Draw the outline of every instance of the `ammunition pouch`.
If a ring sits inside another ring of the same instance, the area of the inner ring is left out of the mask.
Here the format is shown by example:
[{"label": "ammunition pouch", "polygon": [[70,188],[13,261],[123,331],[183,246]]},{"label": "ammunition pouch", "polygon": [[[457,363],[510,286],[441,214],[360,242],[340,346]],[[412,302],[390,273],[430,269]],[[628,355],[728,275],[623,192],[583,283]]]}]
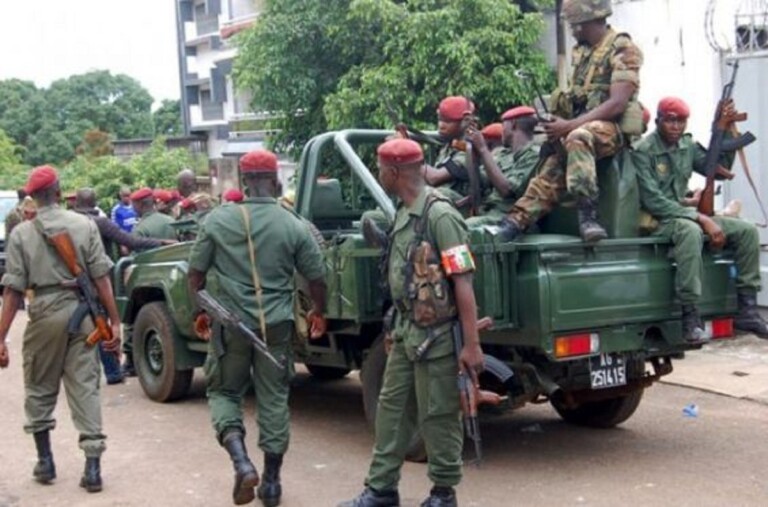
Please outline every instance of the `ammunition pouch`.
[{"label": "ammunition pouch", "polygon": [[559,117],[568,119],[569,118],[573,118],[573,105],[570,92],[557,87],[552,93],[550,99],[550,109],[553,114]]},{"label": "ammunition pouch", "polygon": [[408,294],[411,301],[411,320],[419,327],[432,327],[448,321],[454,319],[457,313],[452,291],[449,281],[430,242],[424,240],[409,254],[414,267],[408,290]]},{"label": "ammunition pouch", "polygon": [[618,123],[620,131],[627,136],[638,136],[643,134],[642,107],[638,101],[634,100],[630,100],[621,118]]}]

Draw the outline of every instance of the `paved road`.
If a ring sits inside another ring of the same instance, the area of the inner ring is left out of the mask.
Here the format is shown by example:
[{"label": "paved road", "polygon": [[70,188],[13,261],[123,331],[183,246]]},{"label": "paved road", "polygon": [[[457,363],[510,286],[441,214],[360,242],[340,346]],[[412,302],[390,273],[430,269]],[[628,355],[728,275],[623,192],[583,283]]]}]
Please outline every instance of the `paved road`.
[{"label": "paved road", "polygon": [[[487,460],[481,469],[468,467],[458,496],[463,507],[542,506],[768,506],[768,405],[672,385],[657,385],[649,390],[637,414],[619,429],[600,431],[572,427],[562,423],[548,405],[485,419],[482,425]],[[64,398],[57,410],[59,425],[52,438],[59,477],[55,485],[43,487],[30,480],[35,448],[31,438],[23,434],[22,383],[19,346],[24,317],[21,313],[12,333],[12,366],[0,374],[0,506],[230,506],[231,470],[226,454],[218,447],[210,430],[202,378],[196,378],[190,398],[180,403],[161,405],[146,400],[135,378],[121,386],[104,386],[104,413],[109,448],[103,459],[105,491],[89,495],[76,486],[83,465]],[[303,372],[297,376],[292,400],[293,418],[292,446],[284,470],[284,507],[330,506],[359,492],[369,459],[371,440],[362,414],[359,383],[354,376],[337,382],[319,383]],[[423,464],[406,464],[401,489],[404,507],[417,507],[429,487]],[[699,405],[698,418],[684,418],[681,409],[690,402]],[[255,428],[248,439],[255,443]],[[259,455],[251,444],[252,455]]]}]

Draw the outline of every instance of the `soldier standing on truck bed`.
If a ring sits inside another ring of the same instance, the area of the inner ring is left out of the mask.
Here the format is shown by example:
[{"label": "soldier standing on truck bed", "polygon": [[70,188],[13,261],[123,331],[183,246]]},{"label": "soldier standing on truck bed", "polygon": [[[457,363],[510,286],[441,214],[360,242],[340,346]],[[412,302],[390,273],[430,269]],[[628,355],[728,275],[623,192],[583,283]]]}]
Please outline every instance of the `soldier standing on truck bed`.
[{"label": "soldier standing on truck bed", "polygon": [[99,388],[100,370],[97,348],[86,344],[86,338],[93,328],[91,319],[86,318],[78,332],[69,333],[67,327],[80,302],[76,290],[63,286],[63,282],[71,282],[73,277],[60,256],[48,243],[45,235],[66,231],[70,237],[77,255],[76,262],[92,280],[100,302],[107,311],[113,338],[104,345],[110,351],[120,350],[120,323],[109,277],[112,263],[105,254],[96,225],[87,218],[58,207],[61,196],[57,171],[48,165],[31,170],[25,190],[36,200],[39,210],[36,219],[18,224],[8,241],[6,272],[2,279],[5,303],[0,320],[0,368],[8,367],[9,357],[5,339],[25,291],[32,289],[28,314],[29,320],[24,333],[22,350],[23,358],[26,424],[25,431],[33,434],[39,457],[32,474],[39,483],[48,484],[57,477],[50,445],[50,432],[55,426],[54,412],[60,387],[63,381],[74,424],[79,433],[79,445],[87,459],[80,486],[91,492],[101,491],[100,457],[105,449],[105,438],[102,428]]},{"label": "soldier standing on truck bed", "polygon": [[488,181],[493,189],[483,200],[479,210],[479,216],[466,219],[469,226],[488,224],[495,224],[511,211],[513,205],[526,189],[539,158],[539,146],[533,143],[534,129],[538,122],[533,107],[521,106],[506,111],[502,116],[502,146],[495,150],[489,149],[484,140],[485,136],[474,129],[470,129],[469,139],[475,147]]},{"label": "soldier standing on truck bed", "polygon": [[242,399],[250,381],[254,385],[258,412],[259,446],[264,453],[264,474],[257,493],[266,507],[278,505],[281,497],[280,470],[289,440],[289,383],[293,373],[292,341],[295,333],[293,307],[294,270],[308,279],[313,308],[308,316],[311,326],[311,336],[317,338],[325,334],[325,267],[320,249],[308,228],[295,213],[281,206],[277,200],[277,157],[267,150],[256,150],[243,156],[239,161],[243,182],[249,196],[240,203],[218,207],[210,212],[200,229],[189,259],[189,287],[193,294],[205,287],[207,272],[216,280],[216,297],[249,327],[259,333],[275,358],[284,358],[285,370],[280,370],[255,349],[243,335],[235,334],[222,337],[221,326],[215,325],[210,331],[208,315],[201,313],[195,318],[195,330],[200,337],[211,342],[205,368],[209,404],[213,426],[218,440],[231,456],[235,472],[233,499],[237,505],[254,500],[254,487],[259,484],[258,474],[247,454],[244,442],[245,428],[242,419]]},{"label": "soldier standing on truck bed", "polygon": [[[761,287],[759,259],[760,253],[759,236],[756,227],[740,219],[722,216],[709,217],[696,210],[701,194],[699,190],[691,197],[686,197],[689,181],[694,170],[700,173],[707,151],[685,132],[690,111],[684,101],[678,98],[669,97],[661,100],[658,105],[655,131],[637,143],[632,157],[637,170],[642,209],[653,219],[643,220],[644,232],[670,239],[673,245],[671,253],[676,263],[675,284],[677,295],[681,302],[684,337],[688,342],[701,343],[711,339],[703,328],[696,306],[701,294],[703,234],[708,235],[711,248],[719,249],[727,244],[734,249],[739,313],[734,320],[735,327],[740,330],[753,333],[761,338],[768,339],[768,325],[760,316],[757,309],[756,296]],[[732,153],[720,158],[721,164],[730,167],[734,158]],[[735,111],[730,103],[725,115],[735,115]],[[721,175],[728,171],[721,169]]]},{"label": "soldier standing on truck bed", "polygon": [[643,61],[642,53],[626,33],[618,33],[607,24],[606,19],[612,12],[610,0],[564,0],[563,13],[578,43],[573,52],[572,74],[569,89],[554,91],[552,98],[554,120],[543,125],[549,141],[564,144],[564,150],[558,148],[543,161],[540,171],[531,181],[524,195],[516,202],[513,210],[502,223],[502,238],[512,241],[554,208],[566,189],[577,201],[580,234],[583,240],[591,243],[608,237],[597,217],[598,186],[596,172],[596,161],[620,153],[632,136],[642,134],[642,109],[637,99],[639,88],[639,71]]},{"label": "soldier standing on truck bed", "polygon": [[[420,145],[411,140],[393,139],[378,147],[379,180],[385,192],[400,198],[390,238],[387,270],[392,299],[396,309],[392,333],[393,343],[386,366],[376,417],[376,437],[372,460],[363,492],[353,500],[341,503],[338,507],[390,507],[399,505],[398,483],[404,458],[414,432],[419,428],[425,441],[428,458],[428,475],[434,485],[429,496],[421,505],[429,507],[451,507],[457,505],[454,488],[461,480],[463,437],[457,376],[460,370],[467,373],[477,386],[477,374],[482,371],[484,362],[477,329],[476,306],[472,283],[474,264],[468,246],[467,228],[459,212],[437,191],[425,185],[423,171],[423,153]],[[452,338],[453,326],[460,326],[464,336],[464,344],[457,359]],[[416,283],[416,264],[421,272],[440,274],[426,284]],[[416,351],[429,336],[436,339],[421,359],[416,360]]]}]

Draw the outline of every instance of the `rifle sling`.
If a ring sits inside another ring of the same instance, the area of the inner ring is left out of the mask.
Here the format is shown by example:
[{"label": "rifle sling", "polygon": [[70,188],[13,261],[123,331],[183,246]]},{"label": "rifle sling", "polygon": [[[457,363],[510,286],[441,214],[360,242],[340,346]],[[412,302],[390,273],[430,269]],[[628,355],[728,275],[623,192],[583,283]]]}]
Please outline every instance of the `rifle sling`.
[{"label": "rifle sling", "polygon": [[[763,218],[763,222],[754,224],[755,226],[763,228],[768,227],[768,214],[760,195],[753,180],[747,159],[745,154],[743,148],[738,148],[736,151],[739,159],[751,188],[760,207]],[[731,131],[734,137],[739,137],[740,134],[735,125],[732,124]]]},{"label": "rifle sling", "polygon": [[256,292],[256,298],[259,309],[259,320],[260,328],[264,342],[267,343],[266,322],[263,301],[263,291],[260,282],[260,278],[256,267],[255,256],[255,248],[251,236],[249,213],[242,204],[239,208],[243,217],[248,245],[254,287]]}]

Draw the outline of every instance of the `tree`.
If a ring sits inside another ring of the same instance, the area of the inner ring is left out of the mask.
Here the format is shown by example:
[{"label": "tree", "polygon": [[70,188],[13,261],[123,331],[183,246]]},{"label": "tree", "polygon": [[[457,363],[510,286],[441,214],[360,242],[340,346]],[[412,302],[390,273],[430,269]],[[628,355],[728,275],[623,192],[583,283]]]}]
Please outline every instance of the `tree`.
[{"label": "tree", "polygon": [[90,158],[111,155],[113,152],[113,146],[111,140],[110,135],[97,129],[92,129],[85,132],[83,139],[76,149],[76,154]]},{"label": "tree", "polygon": [[166,100],[162,101],[161,105],[157,110],[152,113],[152,117],[154,126],[154,131],[156,136],[178,136],[184,133],[181,117],[181,108],[179,100]]},{"label": "tree", "polygon": [[[523,13],[517,4],[506,0],[272,0],[253,28],[238,35],[239,54],[235,62],[236,85],[251,91],[256,109],[264,109],[280,113],[279,127],[284,130],[280,142],[299,147],[310,137],[329,128],[364,127],[392,127],[392,111],[401,120],[419,127],[434,126],[436,104],[447,94],[467,94],[479,105],[481,118],[489,122],[497,119],[500,112],[512,105],[532,101],[534,93],[532,89],[514,76],[517,69],[524,69],[535,74],[542,86],[552,83],[552,76],[537,45],[543,26],[541,14]],[[527,8],[552,2],[526,2]]]},{"label": "tree", "polygon": [[21,150],[3,130],[0,130],[0,189],[5,190],[10,190],[19,188],[24,185],[26,178],[28,169],[21,162],[20,154]]}]

